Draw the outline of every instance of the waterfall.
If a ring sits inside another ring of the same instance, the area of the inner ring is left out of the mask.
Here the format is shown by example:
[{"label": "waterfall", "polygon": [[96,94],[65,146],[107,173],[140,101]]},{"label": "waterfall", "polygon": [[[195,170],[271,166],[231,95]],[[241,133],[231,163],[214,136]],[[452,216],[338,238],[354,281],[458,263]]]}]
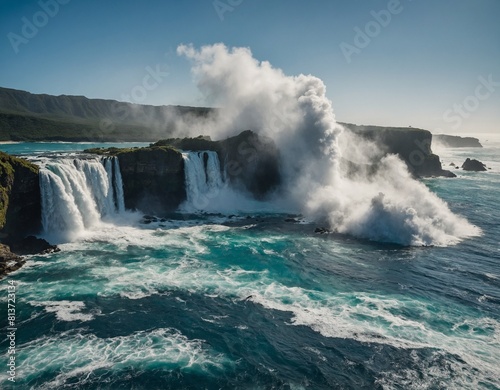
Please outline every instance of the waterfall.
[{"label": "waterfall", "polygon": [[125,207],[123,187],[123,182],[118,158],[113,158],[114,166],[113,164],[114,180],[114,184],[115,197],[117,208],[119,213],[125,212]]},{"label": "waterfall", "polygon": [[118,160],[115,156],[114,158],[92,159],[60,159],[48,162],[40,171],[40,184],[42,200],[42,223],[45,232],[69,239],[73,236],[99,223],[103,217],[110,217],[124,210],[123,185]]},{"label": "waterfall", "polygon": [[217,153],[212,151],[202,151],[200,152],[185,152],[183,155],[185,166],[185,178],[187,198],[187,205],[195,209],[204,209],[210,202],[210,200],[218,196],[224,185],[224,181],[221,174],[221,169],[219,159]]}]

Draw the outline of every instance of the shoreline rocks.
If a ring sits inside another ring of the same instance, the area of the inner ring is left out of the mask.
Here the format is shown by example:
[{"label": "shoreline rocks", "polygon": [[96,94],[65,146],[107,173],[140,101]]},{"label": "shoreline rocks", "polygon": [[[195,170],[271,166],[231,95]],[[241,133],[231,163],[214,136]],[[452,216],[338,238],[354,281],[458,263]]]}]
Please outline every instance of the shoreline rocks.
[{"label": "shoreline rocks", "polygon": [[465,162],[462,164],[461,168],[466,171],[473,171],[478,172],[483,171],[487,171],[487,169],[486,165],[478,160],[474,159],[467,158]]},{"label": "shoreline rocks", "polygon": [[10,247],[4,244],[0,244],[0,279],[9,273],[14,271],[18,269],[24,265],[25,261],[22,257],[15,254],[11,252]]},{"label": "shoreline rocks", "polygon": [[30,255],[42,255],[60,252],[60,248],[55,245],[52,245],[45,240],[34,236],[30,236],[20,239],[14,239],[11,237],[7,239],[7,243],[0,243],[0,279],[1,279],[8,274],[21,268],[26,262],[23,256]]}]

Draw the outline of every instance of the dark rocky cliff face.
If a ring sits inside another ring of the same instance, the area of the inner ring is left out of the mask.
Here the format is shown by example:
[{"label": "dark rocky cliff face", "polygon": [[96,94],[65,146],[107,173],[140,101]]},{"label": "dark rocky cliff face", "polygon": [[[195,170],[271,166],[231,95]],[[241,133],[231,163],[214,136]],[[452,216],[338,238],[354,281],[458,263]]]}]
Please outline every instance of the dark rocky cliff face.
[{"label": "dark rocky cliff face", "polygon": [[125,203],[126,209],[136,209],[148,214],[160,215],[176,210],[186,199],[184,161],[179,150],[194,151],[214,151],[218,153],[221,169],[225,169],[231,186],[248,192],[258,199],[262,199],[274,191],[279,185],[281,180],[279,162],[279,153],[273,141],[260,137],[252,131],[245,131],[238,135],[221,141],[213,141],[208,137],[204,137],[162,140],[146,148],[120,149],[115,148],[105,149],[89,149],[84,152],[106,156],[118,156],[123,182]]},{"label": "dark rocky cliff face", "polygon": [[231,181],[234,185],[243,187],[251,193],[258,199],[264,198],[278,188],[281,183],[280,164],[279,152],[275,144],[272,139],[260,136],[248,130],[235,137],[229,138],[221,142],[223,147],[223,157],[226,164],[228,176]]},{"label": "dark rocky cliff face", "polygon": [[4,153],[0,153],[0,228],[3,236],[24,236],[31,233],[36,233],[40,231],[41,227],[41,199],[39,183],[39,170],[37,166],[21,159],[10,156]]},{"label": "dark rocky cliff face", "polygon": [[426,130],[410,128],[400,128],[369,126],[360,126],[349,124],[343,124],[346,128],[363,137],[369,140],[374,141],[387,153],[396,154],[406,163],[410,172],[419,177],[441,176],[448,177],[455,177],[456,175],[449,171],[443,170],[438,156],[432,153],[431,147],[432,141],[432,134]]},{"label": "dark rocky cliff face", "polygon": [[116,154],[119,160],[123,183],[125,206],[129,209],[137,209],[145,213],[160,215],[166,212],[175,210],[186,198],[186,194],[184,182],[184,162],[181,153],[173,148],[165,147],[152,147],[120,151]]},{"label": "dark rocky cliff face", "polygon": [[274,191],[280,184],[281,180],[278,149],[272,140],[258,135],[250,130],[246,130],[238,135],[219,141],[213,141],[208,137],[204,137],[177,139],[169,139],[160,141],[155,145],[170,145],[179,149],[193,151],[211,150],[217,152],[222,166],[226,168],[227,176],[232,186],[250,192],[256,199],[262,199]]}]

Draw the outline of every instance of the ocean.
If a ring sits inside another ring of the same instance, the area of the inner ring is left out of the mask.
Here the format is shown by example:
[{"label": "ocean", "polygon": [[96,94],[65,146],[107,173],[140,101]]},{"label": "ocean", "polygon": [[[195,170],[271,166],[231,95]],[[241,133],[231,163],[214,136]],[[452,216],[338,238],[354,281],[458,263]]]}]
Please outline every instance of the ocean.
[{"label": "ocean", "polygon": [[[500,208],[498,203],[500,188],[500,143],[491,141],[482,149],[444,149],[438,151],[446,169],[452,162],[460,166],[467,157],[477,158],[493,169],[486,172],[467,172],[452,168],[458,178],[426,178],[422,183],[446,202],[451,210],[482,230],[480,235],[463,239],[455,245],[403,246],[340,233],[318,234],[314,223],[284,210],[259,208],[238,213],[192,212],[187,208],[162,219],[146,219],[138,212],[117,212],[86,227],[84,219],[76,236],[68,235],[61,241],[59,253],[29,257],[26,265],[2,280],[2,320],[0,388],[13,389],[500,389]],[[51,161],[70,153],[100,144],[0,144],[0,150],[31,157],[46,152],[55,153]],[[14,285],[16,298],[15,333],[15,383],[9,382],[7,307],[9,287]],[[73,175],[60,163],[58,175]],[[59,209],[44,217],[54,219]],[[101,162],[89,162],[89,170]],[[101,167],[98,174],[110,173]],[[54,179],[50,188],[57,191]]]}]

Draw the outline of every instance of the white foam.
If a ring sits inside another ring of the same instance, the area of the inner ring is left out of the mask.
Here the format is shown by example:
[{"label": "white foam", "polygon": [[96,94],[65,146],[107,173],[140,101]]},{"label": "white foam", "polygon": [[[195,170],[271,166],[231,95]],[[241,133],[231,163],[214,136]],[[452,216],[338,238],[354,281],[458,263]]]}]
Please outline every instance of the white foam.
[{"label": "white foam", "polygon": [[62,158],[54,160],[47,160],[41,163],[40,180],[42,199],[42,222],[46,237],[53,242],[61,242],[74,240],[81,236],[86,230],[92,229],[101,223],[103,218],[112,216],[124,211],[124,206],[122,181],[118,163],[116,158],[94,159],[78,159]]},{"label": "white foam", "polygon": [[80,312],[85,309],[85,303],[80,301],[70,301],[64,300],[62,301],[53,301],[31,302],[29,303],[33,306],[43,306],[46,312],[51,313],[55,313],[58,320],[63,321],[79,321],[84,322],[92,320],[95,316],[92,314],[85,314]]},{"label": "white foam", "polygon": [[[190,340],[174,329],[168,328],[161,328],[148,331],[139,331],[126,336],[107,338],[100,338],[92,334],[82,334],[74,332],[67,332],[61,333],[56,336],[45,336],[31,342],[17,346],[17,357],[21,363],[18,367],[18,377],[28,380],[41,376],[44,371],[51,372],[61,372],[51,381],[38,388],[47,389],[59,388],[67,384],[70,379],[72,386],[82,386],[99,383],[99,375],[106,374],[108,369],[118,372],[131,369],[141,370],[149,367],[153,368],[159,364],[183,371],[221,371],[232,364],[224,355],[216,353],[206,346],[202,340]],[[73,383],[75,378],[78,378],[78,384]]]},{"label": "white foam", "polygon": [[[437,348],[448,353],[457,355],[471,366],[488,376],[499,372],[495,362],[500,358],[500,323],[492,318],[477,320],[463,315],[471,324],[467,331],[461,331],[460,324],[456,329],[430,327],[425,320],[418,320],[418,313],[425,319],[428,314],[427,304],[401,295],[391,297],[359,292],[333,294],[284,285],[271,279],[268,271],[253,271],[235,267],[220,269],[209,261],[200,261],[193,258],[185,257],[160,264],[156,261],[146,261],[131,268],[121,267],[107,267],[105,273],[96,268],[96,276],[106,274],[107,281],[101,288],[101,295],[113,295],[125,291],[129,294],[155,294],[161,290],[178,290],[235,300],[249,300],[266,308],[291,313],[291,325],[307,326],[327,337],[356,339],[360,342],[386,344],[401,348]],[[435,315],[442,318],[437,322],[448,323],[457,313],[441,312]],[[415,319],[405,316],[406,308],[416,315]],[[214,322],[215,318],[204,318]],[[478,328],[482,331],[470,331]]]}]

